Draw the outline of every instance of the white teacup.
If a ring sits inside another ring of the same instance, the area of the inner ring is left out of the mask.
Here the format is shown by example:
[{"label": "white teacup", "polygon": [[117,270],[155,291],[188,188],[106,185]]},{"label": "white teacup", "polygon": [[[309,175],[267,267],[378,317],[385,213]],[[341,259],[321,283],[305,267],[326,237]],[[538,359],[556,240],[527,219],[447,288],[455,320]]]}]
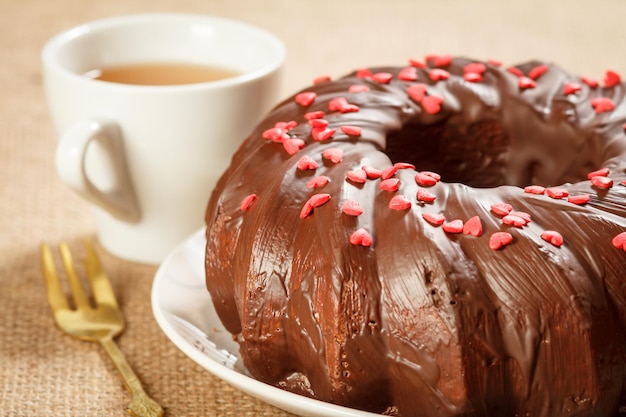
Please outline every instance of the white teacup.
[{"label": "white teacup", "polygon": [[[57,168],[63,182],[94,205],[99,239],[109,252],[126,259],[148,263],[158,263],[182,240],[203,224],[204,211],[213,186],[229,162],[232,154],[265,113],[279,99],[281,70],[285,59],[285,48],[282,42],[269,33],[241,22],[210,16],[178,14],[145,14],[110,18],[82,25],[52,38],[45,46],[42,53],[45,88],[52,117],[60,139],[57,150]],[[98,69],[144,63],[180,63],[204,65],[233,71],[236,75],[221,80],[179,85],[136,85],[96,80],[84,75]]]}]

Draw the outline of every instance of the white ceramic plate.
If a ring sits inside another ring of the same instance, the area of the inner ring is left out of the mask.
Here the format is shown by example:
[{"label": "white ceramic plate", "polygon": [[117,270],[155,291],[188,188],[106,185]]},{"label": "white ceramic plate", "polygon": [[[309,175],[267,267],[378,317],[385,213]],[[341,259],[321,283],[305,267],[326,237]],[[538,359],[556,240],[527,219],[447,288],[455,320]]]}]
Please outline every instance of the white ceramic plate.
[{"label": "white ceramic plate", "polygon": [[170,254],[157,271],[152,288],[152,308],[157,322],[168,338],[191,359],[210,372],[234,386],[251,395],[289,412],[303,416],[320,417],[363,417],[379,415],[334,405],[288,392],[261,382],[249,376],[238,353],[238,344],[232,340],[230,333],[224,328],[215,311],[210,297],[205,287],[204,274],[204,262],[205,234],[203,229],[192,235]]}]

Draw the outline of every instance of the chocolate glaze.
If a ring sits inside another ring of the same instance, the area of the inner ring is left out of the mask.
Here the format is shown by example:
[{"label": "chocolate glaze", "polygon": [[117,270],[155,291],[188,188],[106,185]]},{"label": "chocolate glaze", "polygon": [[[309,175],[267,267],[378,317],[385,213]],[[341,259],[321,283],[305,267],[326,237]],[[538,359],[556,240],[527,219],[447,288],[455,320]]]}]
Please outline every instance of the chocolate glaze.
[{"label": "chocolate glaze", "polygon": [[[395,75],[388,84],[358,77],[356,73],[304,89],[318,93],[313,105],[304,107],[290,98],[277,106],[242,145],[212,194],[206,213],[207,231],[206,266],[207,287],[225,327],[238,338],[244,363],[254,377],[273,385],[322,400],[380,413],[426,417],[469,416],[615,416],[626,403],[626,252],[611,245],[611,239],[626,230],[626,180],[625,85],[592,88],[551,63],[534,88],[520,89],[517,76],[489,63],[480,83],[463,81],[463,67],[472,60],[456,58],[444,68],[451,74],[448,80],[429,80],[429,68],[419,69],[417,82],[428,83],[428,94],[443,97],[442,111],[432,115],[406,94],[410,82],[398,80],[399,66],[371,70]],[[440,173],[443,181],[428,189],[438,197],[433,203],[418,204],[414,169],[399,169],[400,189],[395,193],[378,189],[379,179],[356,185],[344,179],[346,172],[367,165],[383,170],[398,161]],[[423,212],[443,213],[448,220],[479,216],[484,228],[481,237],[448,233],[422,220]],[[290,156],[280,144],[261,138],[265,130],[292,119],[300,124],[289,131],[290,137],[303,139],[307,146]],[[540,195],[527,194],[520,187],[533,184],[562,187],[572,195],[591,194],[589,203],[582,206]],[[303,114],[321,109],[337,132],[330,141],[314,141]],[[493,203],[507,203],[532,215],[532,222],[521,228],[506,225],[489,210]],[[586,173],[607,166],[615,185],[606,191],[591,186]],[[302,207],[312,194],[329,193],[332,199],[304,219],[298,218]],[[360,107],[357,113],[328,112],[329,100],[341,96]],[[489,236],[497,231],[511,232],[515,241],[498,251],[489,248]],[[374,237],[371,248],[350,244],[350,234],[363,227]],[[597,114],[590,103],[592,97],[610,97],[616,104],[615,110]],[[342,214],[340,205],[349,198],[358,201],[365,210],[358,218]],[[410,210],[389,210],[389,200],[400,192],[413,202]],[[343,148],[343,162],[333,165],[320,156],[324,148]],[[557,248],[539,237],[545,229],[560,231],[565,243]],[[320,164],[316,171],[298,171],[296,162],[306,153]],[[332,181],[318,191],[305,187],[307,180],[324,174]],[[360,126],[362,133],[357,139],[340,132],[340,125]],[[564,82],[580,82],[582,90],[569,96],[562,93]],[[254,192],[258,197],[247,211],[239,209],[243,199]],[[349,93],[347,88],[356,84],[369,86],[370,92]],[[532,62],[516,67],[526,75],[541,62]]]}]

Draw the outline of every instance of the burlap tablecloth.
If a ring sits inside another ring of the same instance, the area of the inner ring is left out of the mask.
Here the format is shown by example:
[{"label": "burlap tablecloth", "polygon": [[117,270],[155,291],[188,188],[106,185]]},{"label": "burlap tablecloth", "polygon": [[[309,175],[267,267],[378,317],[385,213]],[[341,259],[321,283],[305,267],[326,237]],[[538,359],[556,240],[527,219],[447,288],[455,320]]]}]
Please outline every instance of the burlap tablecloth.
[{"label": "burlap tablecloth", "polygon": [[[53,163],[55,137],[43,96],[39,52],[45,40],[57,32],[86,21],[119,14],[160,11],[194,12],[234,17],[271,30],[285,41],[289,50],[284,95],[308,84],[312,79],[324,73],[335,77],[356,67],[380,64],[404,64],[407,59],[438,51],[481,58],[497,58],[509,64],[537,57],[551,60],[581,74],[601,78],[607,67],[626,73],[626,56],[622,43],[626,37],[626,1],[533,1],[517,2],[441,0],[437,2],[354,0],[270,0],[266,1],[138,0],[81,1],[77,0],[0,0],[0,416],[122,416],[129,398],[115,369],[98,346],[64,336],[55,326],[46,301],[37,246],[42,240],[54,244],[65,239],[80,254],[83,238],[95,238],[95,228],[88,205],[64,188],[57,178]],[[127,319],[127,329],[117,341],[149,393],[164,406],[168,416],[238,416],[289,415],[227,385],[191,361],[162,334],[152,315],[149,293],[157,266],[140,265],[114,258],[97,245]]]}]

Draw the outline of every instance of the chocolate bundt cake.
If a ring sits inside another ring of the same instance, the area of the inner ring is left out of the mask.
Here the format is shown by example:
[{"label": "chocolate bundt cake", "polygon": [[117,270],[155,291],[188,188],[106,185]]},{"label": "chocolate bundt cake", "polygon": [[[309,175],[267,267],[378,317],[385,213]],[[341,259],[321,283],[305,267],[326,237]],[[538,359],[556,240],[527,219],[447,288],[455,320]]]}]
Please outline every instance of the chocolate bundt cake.
[{"label": "chocolate bundt cake", "polygon": [[626,86],[615,71],[607,71],[604,81],[571,75],[554,65],[535,61],[505,69],[500,63],[430,55],[407,66],[363,69],[336,80],[321,76],[314,84],[278,105],[241,146],[213,192],[207,210],[206,282],[219,316],[238,341],[245,366],[255,378],[296,393],[363,410],[406,417],[491,416],[563,417],[568,416],[616,417],[626,403]]}]

